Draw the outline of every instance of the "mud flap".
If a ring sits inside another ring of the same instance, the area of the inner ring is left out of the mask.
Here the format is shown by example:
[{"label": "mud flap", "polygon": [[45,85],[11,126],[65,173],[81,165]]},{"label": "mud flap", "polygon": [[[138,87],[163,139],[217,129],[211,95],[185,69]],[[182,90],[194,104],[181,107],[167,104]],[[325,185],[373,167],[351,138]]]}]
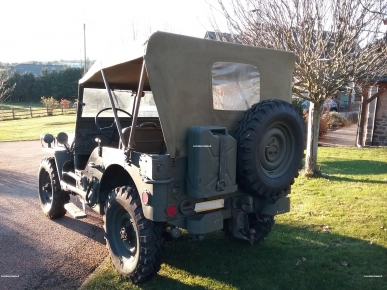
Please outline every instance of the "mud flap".
[{"label": "mud flap", "polygon": [[216,211],[214,212],[197,215],[190,217],[187,220],[187,229],[189,233],[194,234],[203,234],[216,231],[223,229],[223,221],[224,217],[220,211]]},{"label": "mud flap", "polygon": [[276,202],[272,204],[268,204],[264,207],[260,213],[263,214],[272,215],[272,216],[285,213],[290,211],[290,198],[286,197],[285,198],[281,198],[276,201]]}]

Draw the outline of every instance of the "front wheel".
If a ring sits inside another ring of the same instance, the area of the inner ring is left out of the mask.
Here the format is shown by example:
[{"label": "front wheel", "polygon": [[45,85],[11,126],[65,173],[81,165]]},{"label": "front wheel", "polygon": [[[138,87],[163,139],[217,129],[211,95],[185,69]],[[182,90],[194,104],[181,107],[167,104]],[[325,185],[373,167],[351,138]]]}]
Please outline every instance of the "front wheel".
[{"label": "front wheel", "polygon": [[149,279],[155,275],[159,270],[161,265],[162,237],[162,233],[160,225],[145,218],[143,213],[142,206],[138,193],[134,188],[127,186],[119,187],[112,191],[106,203],[104,220],[105,236],[107,247],[113,264],[117,271],[123,276],[130,279],[135,284]]},{"label": "front wheel", "polygon": [[69,200],[69,195],[61,190],[59,178],[57,171],[55,161],[53,157],[42,159],[39,170],[39,189],[38,189],[40,204],[42,209],[44,213],[49,219],[53,219],[61,217],[66,214],[66,210],[64,206]]}]

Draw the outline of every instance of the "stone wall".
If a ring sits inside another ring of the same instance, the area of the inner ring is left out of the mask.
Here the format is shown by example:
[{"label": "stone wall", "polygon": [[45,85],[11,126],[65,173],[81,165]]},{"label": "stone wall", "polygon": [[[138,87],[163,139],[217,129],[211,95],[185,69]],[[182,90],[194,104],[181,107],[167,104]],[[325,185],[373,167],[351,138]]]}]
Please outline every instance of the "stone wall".
[{"label": "stone wall", "polygon": [[374,127],[372,141],[372,145],[379,146],[387,146],[387,91],[377,98],[377,103],[376,110]]}]

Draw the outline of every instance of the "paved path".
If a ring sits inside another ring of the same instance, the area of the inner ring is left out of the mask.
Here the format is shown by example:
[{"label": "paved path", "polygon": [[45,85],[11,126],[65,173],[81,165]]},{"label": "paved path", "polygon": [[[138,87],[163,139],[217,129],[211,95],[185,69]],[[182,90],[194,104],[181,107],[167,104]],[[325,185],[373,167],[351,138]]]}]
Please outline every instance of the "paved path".
[{"label": "paved path", "polygon": [[356,146],[356,140],[357,124],[353,124],[347,127],[341,128],[340,128],[336,130],[328,130],[328,133],[321,138],[320,137],[319,143],[320,145],[325,146]]},{"label": "paved path", "polygon": [[91,272],[105,259],[106,253],[103,236],[102,218],[91,210],[87,211],[88,219],[76,220],[67,215],[62,218],[52,221],[44,216],[39,206],[37,191],[37,175],[40,160],[48,154],[42,152],[39,141],[27,141],[25,142],[8,142],[0,143],[0,286],[0,290],[37,289],[77,289]]}]

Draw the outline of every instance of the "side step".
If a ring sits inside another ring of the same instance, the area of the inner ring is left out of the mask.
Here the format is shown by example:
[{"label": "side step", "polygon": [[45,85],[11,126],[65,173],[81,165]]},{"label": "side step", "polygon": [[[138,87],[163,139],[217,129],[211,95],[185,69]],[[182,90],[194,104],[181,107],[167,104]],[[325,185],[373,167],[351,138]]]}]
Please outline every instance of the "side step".
[{"label": "side step", "polygon": [[73,203],[72,204],[71,202],[64,205],[65,209],[76,219],[79,219],[87,217],[86,213],[79,208]]},{"label": "side step", "polygon": [[64,172],[61,174],[66,175],[68,175],[69,176],[75,180],[80,181],[81,179],[82,178],[75,173],[71,172]]}]

